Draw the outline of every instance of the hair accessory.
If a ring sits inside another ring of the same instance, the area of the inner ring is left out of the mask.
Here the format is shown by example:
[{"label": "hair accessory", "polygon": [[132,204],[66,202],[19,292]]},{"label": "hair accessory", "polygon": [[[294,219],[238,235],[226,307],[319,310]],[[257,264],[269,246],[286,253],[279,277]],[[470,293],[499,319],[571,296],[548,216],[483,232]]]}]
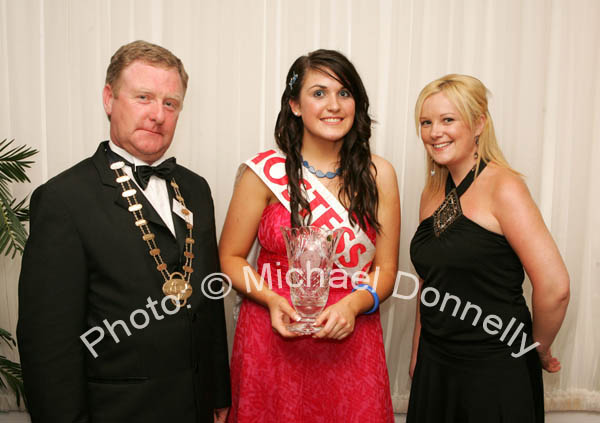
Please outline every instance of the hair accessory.
[{"label": "hair accessory", "polygon": [[295,83],[297,81],[298,75],[297,73],[293,72],[293,74],[288,84],[290,88],[290,90],[292,90]]},{"label": "hair accessory", "polygon": [[376,311],[379,306],[380,301],[379,300],[378,294],[376,292],[374,288],[367,284],[360,284],[353,288],[352,292],[353,292],[359,289],[368,291],[371,295],[372,295],[374,303],[372,308],[363,314],[371,314]]},{"label": "hair accessory", "polygon": [[332,179],[336,177],[341,175],[342,169],[341,167],[339,168],[334,172],[329,171],[325,173],[323,171],[316,169],[307,162],[306,160],[302,159],[302,163],[304,167],[308,169],[309,172],[313,174],[319,178],[324,178]]}]

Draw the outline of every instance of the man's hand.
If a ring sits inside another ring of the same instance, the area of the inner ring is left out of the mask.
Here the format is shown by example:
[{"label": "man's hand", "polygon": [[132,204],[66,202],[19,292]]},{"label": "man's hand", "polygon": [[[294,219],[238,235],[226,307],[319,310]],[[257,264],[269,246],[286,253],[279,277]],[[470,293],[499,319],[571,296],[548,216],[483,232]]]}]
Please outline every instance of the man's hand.
[{"label": "man's hand", "polygon": [[214,410],[214,423],[225,423],[228,414],[229,408],[228,406],[227,408],[223,408],[217,409]]}]

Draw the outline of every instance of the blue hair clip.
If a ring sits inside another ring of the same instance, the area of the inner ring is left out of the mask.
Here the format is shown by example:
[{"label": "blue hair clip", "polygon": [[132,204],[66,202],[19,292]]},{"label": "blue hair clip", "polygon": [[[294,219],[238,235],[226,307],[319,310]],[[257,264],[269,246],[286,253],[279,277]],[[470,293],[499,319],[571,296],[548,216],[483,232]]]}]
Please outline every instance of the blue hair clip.
[{"label": "blue hair clip", "polygon": [[295,83],[298,77],[298,74],[294,72],[288,84],[290,88],[290,90],[292,90]]}]

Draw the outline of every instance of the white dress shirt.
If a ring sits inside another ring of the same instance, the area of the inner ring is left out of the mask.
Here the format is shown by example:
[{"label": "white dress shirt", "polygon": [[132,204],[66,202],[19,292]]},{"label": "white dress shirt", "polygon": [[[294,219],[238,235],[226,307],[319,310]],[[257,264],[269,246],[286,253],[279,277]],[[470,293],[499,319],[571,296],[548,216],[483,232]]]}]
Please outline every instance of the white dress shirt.
[{"label": "white dress shirt", "polygon": [[[129,165],[125,164],[124,169],[125,173],[132,179],[133,183],[137,186],[137,190],[142,192],[175,237],[175,232],[168,192],[167,181],[154,175],[150,177],[147,187],[144,191],[138,186],[133,176],[133,172]],[[148,165],[149,164],[135,157],[128,152],[114,144],[111,139],[109,145],[111,150],[136,166]],[[163,162],[166,158],[164,156],[151,164],[152,166],[156,166]]]}]

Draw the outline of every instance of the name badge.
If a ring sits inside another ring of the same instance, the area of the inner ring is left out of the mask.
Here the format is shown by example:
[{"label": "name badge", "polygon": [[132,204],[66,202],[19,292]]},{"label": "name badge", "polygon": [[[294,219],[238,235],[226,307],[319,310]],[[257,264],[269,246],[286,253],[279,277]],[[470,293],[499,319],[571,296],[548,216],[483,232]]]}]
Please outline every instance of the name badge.
[{"label": "name badge", "polygon": [[174,213],[180,217],[185,221],[190,224],[193,225],[193,214],[190,210],[186,208],[185,211],[186,209],[187,214],[183,212],[184,208],[183,205],[178,201],[175,199],[173,199],[173,205],[172,209],[173,213]]}]

